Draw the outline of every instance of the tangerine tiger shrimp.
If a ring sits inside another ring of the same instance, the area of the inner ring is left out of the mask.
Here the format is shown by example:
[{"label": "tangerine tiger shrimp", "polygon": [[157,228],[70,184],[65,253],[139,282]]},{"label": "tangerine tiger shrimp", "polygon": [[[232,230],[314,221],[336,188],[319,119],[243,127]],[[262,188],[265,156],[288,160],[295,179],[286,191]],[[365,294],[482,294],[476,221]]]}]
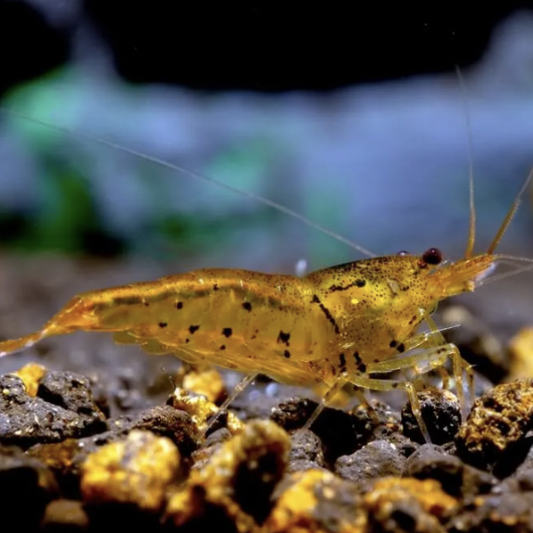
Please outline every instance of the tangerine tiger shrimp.
[{"label": "tangerine tiger shrimp", "polygon": [[[82,293],[75,296],[40,329],[19,338],[0,342],[0,358],[24,349],[48,337],[80,331],[111,332],[116,343],[138,345],[149,354],[174,354],[187,363],[212,365],[241,372],[246,375],[221,407],[226,409],[237,395],[261,373],[283,384],[324,387],[326,391],[319,406],[305,425],[309,428],[321,411],[343,386],[352,385],[361,401],[366,401],[362,390],[388,391],[401,388],[407,394],[415,417],[426,440],[431,440],[421,414],[417,394],[421,378],[430,371],[442,369],[450,361],[463,418],[467,411],[464,377],[471,401],[474,395],[474,377],[472,368],[462,357],[457,347],[447,342],[431,316],[440,301],[462,293],[474,291],[493,271],[497,261],[514,258],[495,252],[518,208],[521,199],[533,176],[531,171],[486,251],[475,255],[475,211],[473,199],[473,178],[470,172],[470,228],[464,257],[456,262],[447,261],[439,249],[431,248],[419,256],[406,253],[363,259],[318,270],[302,277],[234,269],[209,268],[168,276],[155,281],[141,282]],[[133,154],[188,174],[198,175],[172,164],[95,137],[69,132]],[[415,378],[396,379],[380,378],[375,375],[409,370],[414,372]],[[311,221],[267,199],[250,195],[262,202],[282,210],[315,227]],[[369,254],[365,248],[354,245],[360,251]],[[419,331],[424,323],[429,331]]]}]

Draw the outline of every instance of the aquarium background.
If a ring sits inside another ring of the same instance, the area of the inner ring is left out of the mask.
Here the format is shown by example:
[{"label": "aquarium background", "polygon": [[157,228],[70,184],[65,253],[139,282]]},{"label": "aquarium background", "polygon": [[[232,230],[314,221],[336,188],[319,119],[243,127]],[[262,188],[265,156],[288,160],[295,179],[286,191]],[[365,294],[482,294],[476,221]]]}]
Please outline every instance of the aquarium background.
[{"label": "aquarium background", "polygon": [[[227,185],[279,203],[381,256],[405,249],[416,254],[436,245],[452,258],[459,258],[465,246],[468,222],[469,136],[471,141],[478,216],[478,247],[487,246],[533,162],[533,12],[510,9],[479,21],[452,13],[443,22],[442,13],[418,14],[412,25],[383,43],[388,50],[380,52],[376,44],[391,28],[376,36],[376,13],[366,13],[351,36],[343,13],[327,12],[321,44],[311,40],[312,30],[304,24],[292,26],[258,3],[247,9],[181,14],[186,18],[164,21],[169,15],[155,3],[143,24],[142,9],[111,13],[102,2],[0,2],[2,26],[20,46],[20,63],[14,72],[16,54],[3,51],[2,108],[88,136],[98,137],[184,168]],[[365,257],[359,251],[247,196],[107,146],[5,112],[0,115],[0,245],[5,252],[139,258],[164,263],[172,271],[211,266],[294,272],[298,263],[313,269]],[[530,195],[501,247],[510,253],[532,256],[533,246]],[[271,39],[263,44],[253,41],[253,23]],[[453,65],[459,63],[466,84],[461,87]],[[341,41],[326,45],[338,24]],[[308,13],[310,21],[319,28],[319,13]],[[257,61],[243,59],[247,46]],[[275,58],[289,57],[277,70]],[[342,64],[335,70],[326,66],[340,59]],[[295,62],[289,74],[285,74],[288,60]],[[374,47],[362,49],[365,37]],[[160,44],[157,31],[168,34]],[[187,27],[187,38],[177,35]]]}]

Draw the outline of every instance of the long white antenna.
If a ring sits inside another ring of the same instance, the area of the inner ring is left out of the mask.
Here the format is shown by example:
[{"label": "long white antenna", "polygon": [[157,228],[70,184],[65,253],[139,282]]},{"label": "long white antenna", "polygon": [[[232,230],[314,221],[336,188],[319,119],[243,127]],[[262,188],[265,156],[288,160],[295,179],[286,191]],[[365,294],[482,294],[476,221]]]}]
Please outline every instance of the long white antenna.
[{"label": "long white antenna", "polygon": [[474,184],[473,161],[472,133],[470,115],[468,105],[468,96],[466,84],[461,71],[457,64],[455,67],[461,90],[465,118],[467,131],[467,142],[469,169],[469,231],[466,251],[465,252],[465,258],[472,258],[474,249],[476,233],[476,221],[475,198]]}]

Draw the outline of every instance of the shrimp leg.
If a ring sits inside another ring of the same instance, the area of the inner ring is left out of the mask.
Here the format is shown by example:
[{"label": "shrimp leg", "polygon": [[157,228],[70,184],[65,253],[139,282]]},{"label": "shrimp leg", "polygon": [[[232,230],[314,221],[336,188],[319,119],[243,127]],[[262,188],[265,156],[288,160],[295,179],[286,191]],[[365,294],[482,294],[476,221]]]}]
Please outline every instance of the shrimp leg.
[{"label": "shrimp leg", "polygon": [[449,358],[452,363],[453,374],[455,379],[457,394],[461,407],[462,420],[465,420],[468,413],[468,404],[465,397],[462,376],[464,370],[467,374],[467,382],[470,393],[470,403],[473,402],[473,390],[474,386],[473,377],[473,372],[471,366],[462,358],[458,349],[454,344],[448,343],[443,345],[425,350],[420,353],[409,356],[403,358],[386,361],[369,365],[367,368],[367,373],[386,373],[398,370],[413,368],[418,374],[423,374],[442,367]]},{"label": "shrimp leg", "polygon": [[302,429],[306,430],[310,429],[311,425],[315,422],[320,414],[324,409],[332,398],[337,394],[348,381],[348,377],[347,373],[342,373],[337,377],[335,382],[332,387],[330,387],[324,395],[323,395],[319,404],[310,417],[306,422]]},{"label": "shrimp leg", "polygon": [[224,401],[221,405],[218,411],[212,416],[203,432],[203,436],[205,436],[207,432],[214,424],[219,417],[230,405],[237,397],[240,393],[244,391],[246,387],[252,383],[257,377],[259,373],[253,373],[244,376],[239,383],[235,386],[233,390]]}]

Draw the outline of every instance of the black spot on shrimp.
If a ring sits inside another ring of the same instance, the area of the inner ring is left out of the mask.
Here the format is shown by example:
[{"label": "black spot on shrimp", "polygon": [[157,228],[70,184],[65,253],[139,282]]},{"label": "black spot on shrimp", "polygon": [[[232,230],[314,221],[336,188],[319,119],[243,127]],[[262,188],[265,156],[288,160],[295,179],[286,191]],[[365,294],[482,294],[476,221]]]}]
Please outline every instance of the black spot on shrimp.
[{"label": "black spot on shrimp", "polygon": [[346,358],[344,353],[340,353],[339,356],[339,371],[342,373],[346,371]]},{"label": "black spot on shrimp", "polygon": [[290,344],[289,341],[291,336],[290,333],[286,333],[281,330],[280,329],[277,340],[278,343],[284,343],[288,348]]},{"label": "black spot on shrimp", "polygon": [[366,372],[366,366],[362,360],[360,356],[358,351],[353,352],[354,362],[355,360],[357,370],[361,372]]},{"label": "black spot on shrimp", "polygon": [[312,299],[312,303],[314,303],[318,304],[320,308],[323,312],[330,323],[334,326],[335,332],[337,334],[339,334],[339,328],[334,318],[318,297],[317,295],[314,295]]}]

